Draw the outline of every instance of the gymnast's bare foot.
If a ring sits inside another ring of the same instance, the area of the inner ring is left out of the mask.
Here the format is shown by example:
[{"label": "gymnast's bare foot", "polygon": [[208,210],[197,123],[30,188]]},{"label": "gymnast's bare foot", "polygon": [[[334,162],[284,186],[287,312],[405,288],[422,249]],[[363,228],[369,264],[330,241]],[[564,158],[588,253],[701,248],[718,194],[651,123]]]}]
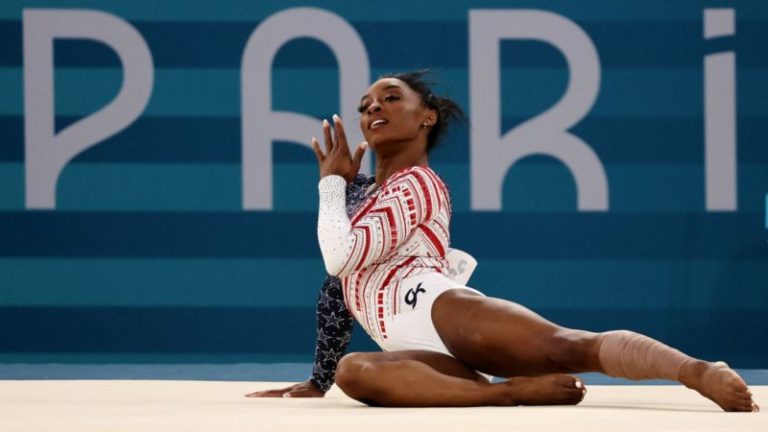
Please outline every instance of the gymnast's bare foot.
[{"label": "gymnast's bare foot", "polygon": [[574,405],[580,403],[586,392],[586,388],[580,379],[573,376],[561,374],[554,374],[534,377],[514,377],[499,385],[504,387],[501,405]]},{"label": "gymnast's bare foot", "polygon": [[680,379],[684,385],[697,391],[717,404],[725,411],[736,412],[754,412],[759,411],[759,407],[753,402],[752,395],[743,379],[724,362],[717,362],[713,363],[695,360],[685,364],[681,370]]}]

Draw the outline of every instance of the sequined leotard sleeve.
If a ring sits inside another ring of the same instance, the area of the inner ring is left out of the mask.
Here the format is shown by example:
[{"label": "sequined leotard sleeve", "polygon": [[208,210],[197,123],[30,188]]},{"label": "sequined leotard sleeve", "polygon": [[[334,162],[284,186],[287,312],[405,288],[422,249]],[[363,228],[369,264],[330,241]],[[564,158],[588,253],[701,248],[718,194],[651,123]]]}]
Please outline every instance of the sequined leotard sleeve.
[{"label": "sequined leotard sleeve", "polygon": [[[337,276],[327,276],[321,288],[316,306],[317,324],[317,330],[314,365],[310,382],[321,391],[326,392],[333,386],[338,361],[345,353],[351,338],[354,320],[344,303],[341,281]],[[351,216],[359,206],[365,195],[365,191],[373,182],[373,178],[362,175],[358,175],[353,182],[347,185],[345,190],[347,215]]]}]

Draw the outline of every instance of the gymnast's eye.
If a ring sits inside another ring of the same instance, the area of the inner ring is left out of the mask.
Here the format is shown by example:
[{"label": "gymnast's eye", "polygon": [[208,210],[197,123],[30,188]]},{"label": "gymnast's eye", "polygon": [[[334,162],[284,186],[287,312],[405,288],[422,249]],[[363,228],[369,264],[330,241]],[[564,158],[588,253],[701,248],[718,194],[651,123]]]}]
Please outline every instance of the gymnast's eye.
[{"label": "gymnast's eye", "polygon": [[367,109],[367,105],[360,105],[357,109],[358,113],[362,113]]}]

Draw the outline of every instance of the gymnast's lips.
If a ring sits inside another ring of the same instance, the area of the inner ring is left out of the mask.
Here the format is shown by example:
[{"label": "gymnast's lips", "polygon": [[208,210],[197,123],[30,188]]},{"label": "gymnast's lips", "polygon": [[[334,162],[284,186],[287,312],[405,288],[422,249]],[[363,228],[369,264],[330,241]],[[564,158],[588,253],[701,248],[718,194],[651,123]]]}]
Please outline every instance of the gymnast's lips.
[{"label": "gymnast's lips", "polygon": [[378,128],[388,123],[387,119],[381,118],[377,118],[372,120],[371,120],[368,125],[368,130],[373,130]]}]

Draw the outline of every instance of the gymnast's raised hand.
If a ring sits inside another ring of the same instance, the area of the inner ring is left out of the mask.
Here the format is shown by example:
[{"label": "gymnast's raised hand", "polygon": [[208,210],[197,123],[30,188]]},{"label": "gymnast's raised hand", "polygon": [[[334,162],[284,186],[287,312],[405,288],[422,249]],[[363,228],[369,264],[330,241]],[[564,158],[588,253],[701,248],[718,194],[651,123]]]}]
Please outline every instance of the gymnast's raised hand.
[{"label": "gymnast's raised hand", "polygon": [[360,143],[356,149],[353,157],[350,152],[341,118],[334,114],[333,116],[334,126],[332,130],[328,120],[323,120],[323,131],[325,143],[326,153],[324,154],[317,139],[312,137],[312,147],[318,160],[320,171],[320,177],[322,178],[328,175],[340,175],[349,183],[353,181],[360,168],[361,162],[368,144],[365,142]]}]

